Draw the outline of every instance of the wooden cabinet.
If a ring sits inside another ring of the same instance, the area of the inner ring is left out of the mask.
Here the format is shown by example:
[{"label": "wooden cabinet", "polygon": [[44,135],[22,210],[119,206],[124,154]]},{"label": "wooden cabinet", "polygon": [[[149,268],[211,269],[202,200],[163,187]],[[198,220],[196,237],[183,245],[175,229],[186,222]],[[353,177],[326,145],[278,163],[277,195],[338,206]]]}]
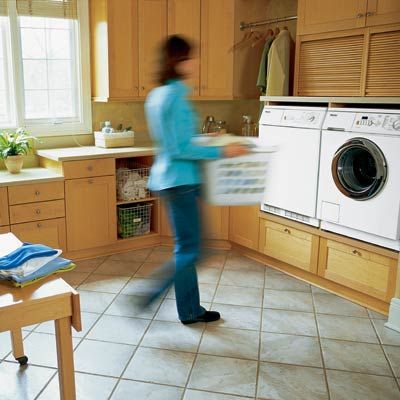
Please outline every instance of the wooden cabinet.
[{"label": "wooden cabinet", "polygon": [[[316,235],[307,231],[307,227],[292,223],[282,224],[269,219],[260,219],[259,251],[271,257],[291,265],[313,273],[317,273],[318,257],[318,249],[319,237]],[[300,226],[300,229],[293,226]]]},{"label": "wooden cabinet", "polygon": [[8,225],[9,223],[8,199],[7,191],[7,187],[0,187],[0,226]]},{"label": "wooden cabinet", "polygon": [[39,221],[49,219],[64,217],[65,215],[65,206],[63,198],[62,200],[58,200],[43,202],[32,203],[22,204],[10,206],[10,223],[15,224],[34,221]]},{"label": "wooden cabinet", "polygon": [[353,28],[364,27],[367,9],[367,0],[305,0],[298,0],[298,15],[297,34],[301,35],[306,34],[344,30]]},{"label": "wooden cabinet", "polygon": [[115,176],[105,176],[99,177],[68,180],[65,183],[67,230],[67,247],[68,251],[80,250],[109,245],[117,240],[116,201],[116,187]]},{"label": "wooden cabinet", "polygon": [[59,182],[39,183],[17,186],[12,186],[8,188],[8,192],[9,204],[12,205],[28,203],[62,199],[64,198],[64,181]]},{"label": "wooden cabinet", "polygon": [[228,240],[229,236],[229,207],[214,206],[202,202],[201,207],[201,221],[203,236],[205,239],[216,240]]},{"label": "wooden cabinet", "polygon": [[10,232],[10,227],[8,226],[0,226],[0,234],[2,234]]},{"label": "wooden cabinet", "polygon": [[[190,40],[195,45],[195,55],[199,57],[199,52],[197,48],[200,42],[200,20],[201,0],[168,0],[168,35],[177,34],[182,35]],[[194,73],[194,77],[188,82],[192,89],[192,97],[199,97],[200,77],[200,64],[197,62]]]},{"label": "wooden cabinet", "polygon": [[400,23],[400,1],[396,0],[368,0],[367,12],[366,17],[366,26],[374,26],[393,23]]},{"label": "wooden cabinet", "polygon": [[13,225],[11,227],[11,232],[15,234],[20,240],[32,243],[39,243],[58,249],[66,250],[66,241],[65,218],[57,218],[59,219],[54,219],[36,222],[24,223]]},{"label": "wooden cabinet", "polygon": [[385,254],[380,254],[374,251],[370,245],[371,250],[359,247],[356,242],[350,240],[346,243],[342,243],[325,238],[321,238],[320,243],[320,252],[318,270],[320,276],[387,302],[394,296],[398,253],[382,250]]},{"label": "wooden cabinet", "polygon": [[159,47],[161,42],[167,35],[167,0],[139,0],[138,20],[139,32],[139,97],[145,97],[152,88],[157,84],[155,81],[155,73],[157,70],[157,64],[159,56]]},{"label": "wooden cabinet", "polygon": [[83,160],[75,161],[68,161],[63,163],[63,171],[65,179],[73,179],[77,178],[90,177],[112,175],[115,173],[115,160],[111,158],[104,159]]},{"label": "wooden cabinet", "polygon": [[167,36],[167,0],[118,0],[118,2],[110,0],[90,0],[90,9],[91,49],[92,78],[92,97],[98,101],[109,101],[118,100],[125,101],[145,97],[154,84],[155,65],[158,46],[161,40]]},{"label": "wooden cabinet", "polygon": [[259,216],[260,207],[258,206],[238,206],[230,207],[229,212],[229,240],[233,242],[254,250],[258,250],[259,240]]}]

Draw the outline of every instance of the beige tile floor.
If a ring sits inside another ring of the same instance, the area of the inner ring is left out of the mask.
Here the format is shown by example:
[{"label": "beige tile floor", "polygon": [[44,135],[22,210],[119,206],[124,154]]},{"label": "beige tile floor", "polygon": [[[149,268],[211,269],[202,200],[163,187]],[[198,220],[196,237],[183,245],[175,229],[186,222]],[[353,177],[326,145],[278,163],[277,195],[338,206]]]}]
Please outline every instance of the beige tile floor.
[{"label": "beige tile floor", "polygon": [[[153,248],[79,262],[76,270],[64,275],[65,279],[80,291],[84,331],[73,333],[78,400],[238,400],[242,399],[273,400],[400,400],[400,334],[383,327],[386,317],[231,252],[208,251],[199,266],[199,281],[204,307],[221,311],[223,319],[210,324],[181,325],[177,319],[173,289],[145,311],[138,306],[139,296],[146,294],[157,281],[149,278],[149,274],[171,254],[169,248]],[[20,368],[11,357],[8,333],[0,333],[0,400],[58,400],[58,390],[54,329],[52,322],[25,328],[23,334],[30,365]]]}]

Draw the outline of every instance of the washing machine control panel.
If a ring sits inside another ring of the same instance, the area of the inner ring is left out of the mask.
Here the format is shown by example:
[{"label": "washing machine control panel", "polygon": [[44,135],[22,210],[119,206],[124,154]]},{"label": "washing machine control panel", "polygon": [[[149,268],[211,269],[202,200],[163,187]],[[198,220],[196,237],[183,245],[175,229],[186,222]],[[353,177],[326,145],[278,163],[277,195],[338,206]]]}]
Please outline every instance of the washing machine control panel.
[{"label": "washing machine control panel", "polygon": [[369,113],[356,113],[352,128],[351,130],[357,132],[373,133],[377,133],[395,135],[400,135],[400,114]]},{"label": "washing machine control panel", "polygon": [[294,127],[316,129],[320,129],[322,125],[327,109],[322,108],[297,108],[295,107],[279,108],[272,106],[266,106],[263,110],[259,123],[261,125],[268,125]]}]

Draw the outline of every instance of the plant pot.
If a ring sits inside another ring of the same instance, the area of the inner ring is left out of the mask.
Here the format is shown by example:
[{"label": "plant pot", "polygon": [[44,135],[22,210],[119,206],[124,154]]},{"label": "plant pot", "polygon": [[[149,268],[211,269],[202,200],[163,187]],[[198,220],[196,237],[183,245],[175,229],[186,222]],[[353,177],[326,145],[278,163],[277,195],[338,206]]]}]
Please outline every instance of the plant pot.
[{"label": "plant pot", "polygon": [[7,169],[10,173],[15,174],[19,173],[22,168],[23,164],[23,155],[19,155],[15,156],[9,156],[5,159],[4,160],[5,165]]}]

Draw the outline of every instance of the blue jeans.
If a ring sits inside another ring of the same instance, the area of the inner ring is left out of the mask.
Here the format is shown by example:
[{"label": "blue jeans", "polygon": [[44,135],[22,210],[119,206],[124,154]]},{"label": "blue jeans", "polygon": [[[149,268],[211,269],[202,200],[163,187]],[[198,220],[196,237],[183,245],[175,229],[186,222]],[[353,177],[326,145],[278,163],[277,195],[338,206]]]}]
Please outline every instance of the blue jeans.
[{"label": "blue jeans", "polygon": [[201,237],[199,206],[200,189],[199,185],[184,185],[160,191],[159,193],[166,205],[171,225],[174,235],[174,262],[168,262],[162,268],[166,271],[173,266],[174,270],[172,274],[158,291],[158,296],[174,283],[175,288],[176,300],[179,319],[182,321],[192,320],[205,313],[206,310],[200,305],[200,299],[196,268],[196,263],[200,255]]}]

